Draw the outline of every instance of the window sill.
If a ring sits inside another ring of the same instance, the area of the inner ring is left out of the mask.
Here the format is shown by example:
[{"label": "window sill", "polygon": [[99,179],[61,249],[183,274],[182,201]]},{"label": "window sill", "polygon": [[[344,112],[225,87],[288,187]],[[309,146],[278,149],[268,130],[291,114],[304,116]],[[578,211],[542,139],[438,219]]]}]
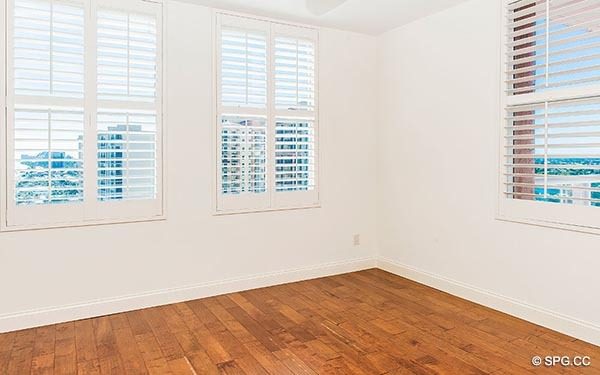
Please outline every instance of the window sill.
[{"label": "window sill", "polygon": [[0,228],[0,232],[12,232],[31,231],[55,229],[75,228],[82,227],[102,226],[120,224],[128,224],[150,222],[166,221],[166,215],[162,215],[160,216],[156,216],[144,218],[111,219],[103,220],[94,220],[82,222],[49,224],[35,225],[23,225],[7,226],[4,222]]},{"label": "window sill", "polygon": [[540,227],[550,228],[567,231],[597,235],[600,235],[600,228],[584,226],[547,221],[530,219],[523,218],[509,217],[500,215],[496,215],[495,219],[499,221],[529,225]]},{"label": "window sill", "polygon": [[289,207],[275,208],[249,209],[231,210],[215,210],[212,216],[224,216],[237,215],[248,214],[263,213],[285,211],[292,211],[314,209],[318,209],[322,208],[320,204],[316,204],[312,205],[294,206]]}]

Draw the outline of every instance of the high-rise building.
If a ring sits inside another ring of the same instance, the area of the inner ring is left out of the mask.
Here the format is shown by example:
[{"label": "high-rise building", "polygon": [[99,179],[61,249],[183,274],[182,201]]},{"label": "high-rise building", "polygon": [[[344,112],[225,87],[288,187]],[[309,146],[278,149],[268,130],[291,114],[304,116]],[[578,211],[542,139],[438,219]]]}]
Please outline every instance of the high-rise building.
[{"label": "high-rise building", "polygon": [[98,132],[97,138],[98,144],[98,181],[98,200],[139,199],[155,197],[156,178],[155,153],[155,133],[143,130],[141,125],[130,125],[109,126],[105,132]]}]

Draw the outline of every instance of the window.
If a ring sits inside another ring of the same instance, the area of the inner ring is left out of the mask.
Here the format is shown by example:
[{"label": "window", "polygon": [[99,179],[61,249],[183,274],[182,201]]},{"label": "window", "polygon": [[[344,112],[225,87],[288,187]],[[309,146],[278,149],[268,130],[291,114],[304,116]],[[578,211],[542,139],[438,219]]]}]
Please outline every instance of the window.
[{"label": "window", "polygon": [[596,1],[578,0],[519,0],[508,2],[505,7],[504,69],[503,96],[502,152],[500,214],[505,217],[578,226],[600,228],[600,27],[600,3]]},{"label": "window", "polygon": [[315,206],[318,202],[317,167],[318,163],[317,36],[317,31],[313,29],[218,13],[217,18],[217,123],[218,133],[217,178],[217,211],[250,211]]},{"label": "window", "polygon": [[161,4],[139,0],[112,1],[107,0],[9,0],[7,11],[7,80],[6,97],[7,151],[6,228],[55,225],[78,225],[91,222],[145,219],[162,216],[162,162],[161,37]]}]

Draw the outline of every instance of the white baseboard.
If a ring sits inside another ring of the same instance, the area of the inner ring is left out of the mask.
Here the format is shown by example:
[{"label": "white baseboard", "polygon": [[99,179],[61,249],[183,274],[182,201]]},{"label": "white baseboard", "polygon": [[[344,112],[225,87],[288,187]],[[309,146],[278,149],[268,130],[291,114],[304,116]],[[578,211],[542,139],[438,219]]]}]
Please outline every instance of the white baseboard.
[{"label": "white baseboard", "polygon": [[600,327],[596,325],[554,312],[485,290],[405,265],[383,257],[379,257],[377,262],[378,268],[465,299],[500,311],[508,314],[593,344],[600,346]]},{"label": "white baseboard", "polygon": [[500,311],[596,345],[600,345],[600,327],[596,325],[563,315],[507,297],[402,264],[386,258],[366,258],[323,264],[314,266],[218,281],[176,288],[152,291],[144,293],[90,301],[83,303],[25,311],[0,316],[0,333],[111,314],[235,292],[356,271],[375,267]]},{"label": "white baseboard", "polygon": [[223,280],[201,284],[176,288],[152,291],[144,293],[90,301],[82,303],[26,311],[4,315],[0,315],[0,333],[64,322],[88,318],[168,304],[229,293],[333,275],[356,271],[376,267],[376,258],[363,258],[353,260],[323,264],[307,267],[233,279]]}]

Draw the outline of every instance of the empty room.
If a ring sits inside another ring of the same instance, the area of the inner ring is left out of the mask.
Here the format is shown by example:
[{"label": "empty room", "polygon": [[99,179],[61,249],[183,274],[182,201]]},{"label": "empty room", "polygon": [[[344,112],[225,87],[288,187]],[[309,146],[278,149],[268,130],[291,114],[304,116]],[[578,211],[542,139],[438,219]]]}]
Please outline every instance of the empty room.
[{"label": "empty room", "polygon": [[382,374],[600,374],[600,0],[0,0],[0,375],[55,374],[249,375]]}]

